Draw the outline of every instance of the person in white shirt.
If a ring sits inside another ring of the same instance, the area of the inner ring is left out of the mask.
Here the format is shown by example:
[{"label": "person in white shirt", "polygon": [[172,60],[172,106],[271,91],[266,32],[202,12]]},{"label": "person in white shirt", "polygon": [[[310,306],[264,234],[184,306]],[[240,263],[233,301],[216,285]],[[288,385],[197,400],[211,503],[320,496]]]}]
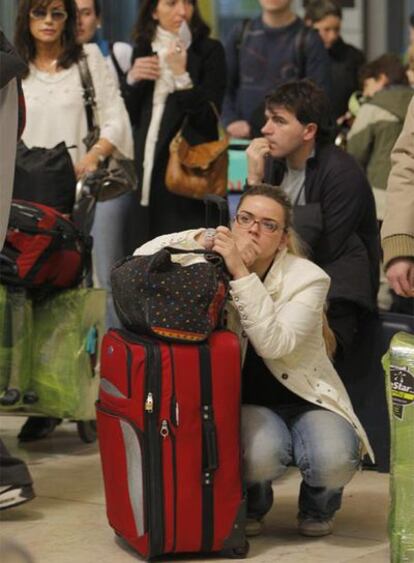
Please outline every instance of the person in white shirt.
[{"label": "person in white shirt", "polygon": [[[140,223],[137,219],[139,204],[138,197],[134,192],[120,197],[98,203],[96,207],[94,224],[92,232],[94,239],[94,251],[99,258],[95,265],[95,271],[100,285],[110,291],[110,271],[113,265],[121,258],[132,253],[137,244],[139,227]],[[131,65],[132,47],[129,43],[117,42],[111,44],[104,39],[100,31],[101,27],[102,9],[100,0],[75,0],[77,8],[77,42],[83,44],[94,44],[98,46],[107,63],[109,69],[117,84],[122,83]],[[121,326],[110,299],[108,305],[107,326]],[[116,225],[116,231],[106,229],[108,225]]]},{"label": "person in white shirt", "polygon": [[[83,46],[78,43],[76,35],[77,13],[75,0],[20,0],[16,22],[15,41],[16,49],[29,68],[22,81],[27,113],[26,126],[22,139],[27,146],[51,148],[64,140],[69,149],[77,178],[97,169],[101,160],[116,152],[128,158],[133,158],[133,147],[132,134],[127,112],[117,86],[97,46],[92,44]],[[83,141],[88,132],[86,114],[78,63],[81,57],[86,57],[95,88],[100,136],[99,140],[88,150]],[[95,241],[119,241],[123,235],[123,217],[118,213],[114,220],[93,230]],[[100,285],[108,289],[110,263],[104,263],[95,245],[93,253],[95,267]],[[37,419],[37,430],[32,432],[30,428],[20,434],[20,439],[36,439],[47,434],[54,427],[51,423],[43,428]],[[108,297],[108,322],[111,322],[112,299]],[[126,199],[125,208],[130,204]]]}]

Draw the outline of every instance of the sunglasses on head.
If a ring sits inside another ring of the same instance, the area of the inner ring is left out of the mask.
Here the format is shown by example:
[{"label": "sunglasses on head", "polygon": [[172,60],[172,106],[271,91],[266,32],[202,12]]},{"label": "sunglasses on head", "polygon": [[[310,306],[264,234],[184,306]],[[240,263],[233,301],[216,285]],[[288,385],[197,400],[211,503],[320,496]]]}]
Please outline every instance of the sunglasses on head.
[{"label": "sunglasses on head", "polygon": [[34,20],[44,20],[48,17],[49,13],[52,21],[57,22],[62,22],[66,20],[68,16],[67,12],[61,9],[49,9],[38,7],[39,8],[34,8],[30,10],[30,17]]}]

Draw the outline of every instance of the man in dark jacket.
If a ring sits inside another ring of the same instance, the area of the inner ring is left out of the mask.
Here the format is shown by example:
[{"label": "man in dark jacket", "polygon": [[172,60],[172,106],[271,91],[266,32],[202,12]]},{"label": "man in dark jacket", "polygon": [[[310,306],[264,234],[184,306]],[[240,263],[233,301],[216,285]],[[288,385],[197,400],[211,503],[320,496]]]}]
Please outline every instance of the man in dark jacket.
[{"label": "man in dark jacket", "polygon": [[284,84],[266,98],[266,123],[262,130],[263,138],[254,139],[247,150],[248,164],[248,184],[254,184],[262,181],[283,187],[295,206],[294,219],[296,230],[308,246],[310,258],[327,272],[331,278],[327,312],[329,323],[335,334],[338,346],[336,360],[342,360],[350,350],[361,319],[364,313],[375,311],[379,269],[379,237],[372,191],[361,169],[352,157],[331,143],[331,124],[327,114],[328,101],[323,91],[306,79]]},{"label": "man in dark jacket", "polygon": [[231,136],[241,138],[252,138],[260,134],[260,129],[263,124],[263,103],[265,95],[281,84],[293,79],[308,77],[327,91],[331,91],[331,82],[329,58],[317,32],[306,27],[304,23],[291,9],[291,0],[259,0],[262,10],[261,15],[251,20],[242,22],[234,27],[225,46],[228,71],[227,91],[223,106],[222,116],[223,122]]}]

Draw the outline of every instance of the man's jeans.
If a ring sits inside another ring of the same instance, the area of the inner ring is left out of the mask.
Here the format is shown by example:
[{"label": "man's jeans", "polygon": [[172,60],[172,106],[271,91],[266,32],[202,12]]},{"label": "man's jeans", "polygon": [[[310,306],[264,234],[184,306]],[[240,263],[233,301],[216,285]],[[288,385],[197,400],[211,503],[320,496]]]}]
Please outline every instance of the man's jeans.
[{"label": "man's jeans", "polygon": [[97,203],[94,221],[92,229],[93,243],[93,254],[94,272],[98,282],[98,286],[104,288],[107,292],[106,328],[114,327],[119,328],[121,324],[116,314],[113,303],[110,279],[111,270],[114,264],[128,253],[128,242],[127,237],[130,229],[131,211],[137,207],[137,196],[135,192],[129,192],[121,196],[107,201]]},{"label": "man's jeans", "polygon": [[300,487],[299,504],[299,518],[309,517],[322,520],[330,519],[340,507],[341,503],[343,488],[351,479],[360,462],[360,444],[359,439],[351,424],[338,414],[311,405],[285,406],[271,410],[265,407],[244,404],[242,408],[242,440],[244,455],[245,478],[247,482],[248,496],[248,516],[252,518],[262,518],[271,508],[273,501],[271,481],[280,477],[286,470],[289,465],[295,465],[300,469],[303,480]]}]

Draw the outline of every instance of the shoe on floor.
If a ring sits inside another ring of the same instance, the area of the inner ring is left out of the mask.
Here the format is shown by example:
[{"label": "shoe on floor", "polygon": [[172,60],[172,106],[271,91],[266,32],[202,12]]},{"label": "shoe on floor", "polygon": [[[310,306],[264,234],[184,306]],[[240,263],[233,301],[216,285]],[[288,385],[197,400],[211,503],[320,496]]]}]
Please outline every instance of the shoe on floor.
[{"label": "shoe on floor", "polygon": [[309,517],[303,518],[298,520],[298,530],[301,535],[311,537],[321,537],[332,534],[333,528],[333,519],[322,520]]},{"label": "shoe on floor", "polygon": [[38,440],[43,438],[50,434],[54,430],[57,425],[61,423],[61,419],[57,418],[45,417],[29,417],[25,423],[22,427],[18,436],[19,441],[24,442],[28,442]]},{"label": "shoe on floor", "polygon": [[0,486],[0,510],[2,510],[20,505],[35,498],[35,494],[33,489],[31,485],[18,486],[10,485]]},{"label": "shoe on floor", "polygon": [[259,519],[249,518],[247,518],[245,526],[245,535],[248,537],[254,537],[262,534],[263,528],[263,520]]}]

